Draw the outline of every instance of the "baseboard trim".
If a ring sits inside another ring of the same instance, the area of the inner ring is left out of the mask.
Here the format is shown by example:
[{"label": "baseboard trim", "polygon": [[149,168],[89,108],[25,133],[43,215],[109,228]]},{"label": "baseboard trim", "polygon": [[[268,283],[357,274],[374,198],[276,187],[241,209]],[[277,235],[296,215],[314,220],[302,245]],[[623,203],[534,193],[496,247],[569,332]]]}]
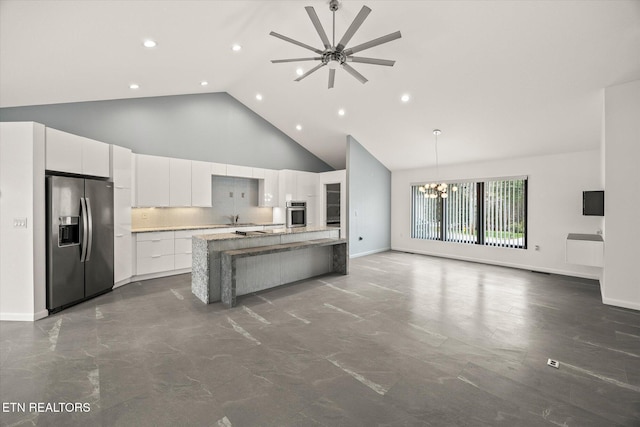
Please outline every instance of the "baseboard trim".
[{"label": "baseboard trim", "polygon": [[392,249],[389,247],[386,248],[383,248],[374,250],[351,255],[350,253],[349,258],[351,259],[361,257],[374,254],[389,251]]},{"label": "baseboard trim", "polygon": [[147,280],[152,279],[166,277],[183,274],[189,273],[193,272],[191,268],[187,268],[185,269],[173,270],[161,272],[142,275],[134,276],[130,279],[130,282]]},{"label": "baseboard trim", "polygon": [[0,321],[15,321],[32,322],[44,318],[48,316],[48,311],[47,309],[34,313],[0,313]]},{"label": "baseboard trim", "polygon": [[640,311],[640,304],[623,300],[614,299],[610,298],[603,297],[603,303],[607,305],[625,308]]},{"label": "baseboard trim", "polygon": [[112,289],[115,289],[125,285],[131,283],[132,279],[130,278],[128,278],[123,280],[119,282],[117,282],[115,283]]},{"label": "baseboard trim", "polygon": [[443,258],[452,259],[483,264],[499,266],[546,273],[595,280],[600,280],[600,276],[596,275],[586,274],[563,270],[550,268],[511,263],[506,262],[483,260],[471,257],[457,256],[420,250],[401,248],[392,248],[392,250],[397,251],[417,254]]}]

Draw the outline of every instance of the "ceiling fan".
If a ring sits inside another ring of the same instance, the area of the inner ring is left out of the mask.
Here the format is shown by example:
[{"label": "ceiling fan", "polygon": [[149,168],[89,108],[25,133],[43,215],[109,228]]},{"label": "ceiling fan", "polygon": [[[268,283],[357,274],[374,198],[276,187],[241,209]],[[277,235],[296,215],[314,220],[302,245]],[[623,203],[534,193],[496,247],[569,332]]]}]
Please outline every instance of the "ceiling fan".
[{"label": "ceiling fan", "polygon": [[391,41],[402,37],[400,31],[395,32],[375,39],[350,48],[346,46],[372,10],[364,5],[336,46],[335,39],[335,13],[340,5],[338,0],[331,0],[328,7],[333,13],[333,43],[330,42],[324,29],[313,7],[309,6],[305,8],[324,46],[324,49],[318,49],[298,41],[272,31],[270,35],[312,51],[319,55],[315,57],[271,60],[272,63],[281,63],[307,61],[321,61],[321,63],[294,80],[300,81],[324,66],[330,66],[328,88],[333,88],[335,79],[335,69],[340,66],[363,84],[368,81],[365,77],[352,67],[349,62],[388,66],[393,66],[396,61],[352,56],[356,53]]}]

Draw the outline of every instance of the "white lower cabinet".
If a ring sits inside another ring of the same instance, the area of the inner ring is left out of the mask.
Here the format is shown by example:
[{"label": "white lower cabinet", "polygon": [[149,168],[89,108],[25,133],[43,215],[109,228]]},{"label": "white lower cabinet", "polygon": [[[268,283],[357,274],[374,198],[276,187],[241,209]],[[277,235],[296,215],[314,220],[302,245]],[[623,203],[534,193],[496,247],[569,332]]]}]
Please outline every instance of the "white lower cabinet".
[{"label": "white lower cabinet", "polygon": [[176,231],[175,234],[174,246],[175,250],[175,270],[184,269],[190,269],[192,265],[192,242],[193,230],[186,231]]},{"label": "white lower cabinet", "polygon": [[137,233],[136,240],[136,275],[142,275],[170,271],[175,269],[174,232],[161,232]]}]

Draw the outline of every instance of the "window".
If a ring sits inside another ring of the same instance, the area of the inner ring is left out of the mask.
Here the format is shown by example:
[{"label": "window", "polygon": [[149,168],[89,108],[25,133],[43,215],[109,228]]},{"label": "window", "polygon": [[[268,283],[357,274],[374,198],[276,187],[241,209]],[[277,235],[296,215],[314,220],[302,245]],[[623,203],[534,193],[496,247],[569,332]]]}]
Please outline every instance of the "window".
[{"label": "window", "polygon": [[433,198],[420,190],[421,185],[412,185],[411,238],[437,240],[462,243],[517,248],[526,248],[527,181],[525,178],[449,183],[448,198]]}]

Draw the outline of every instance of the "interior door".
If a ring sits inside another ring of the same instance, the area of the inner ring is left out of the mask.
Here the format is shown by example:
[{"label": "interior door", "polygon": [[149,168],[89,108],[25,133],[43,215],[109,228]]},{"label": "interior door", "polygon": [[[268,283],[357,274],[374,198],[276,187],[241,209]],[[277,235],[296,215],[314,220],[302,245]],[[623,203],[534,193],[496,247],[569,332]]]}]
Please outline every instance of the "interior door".
[{"label": "interior door", "polygon": [[85,264],[85,297],[89,297],[112,288],[114,283],[114,249],[113,190],[113,183],[109,182],[85,179],[85,196],[88,208],[91,212],[91,241],[87,251],[87,260]]}]

